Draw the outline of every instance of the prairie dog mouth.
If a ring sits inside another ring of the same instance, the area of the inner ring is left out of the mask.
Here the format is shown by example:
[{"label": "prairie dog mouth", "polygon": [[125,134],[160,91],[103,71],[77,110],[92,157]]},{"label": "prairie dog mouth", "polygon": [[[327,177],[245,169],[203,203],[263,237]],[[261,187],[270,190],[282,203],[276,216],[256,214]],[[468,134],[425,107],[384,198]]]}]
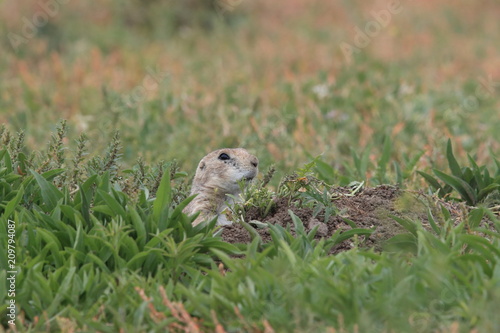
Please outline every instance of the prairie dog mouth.
[{"label": "prairie dog mouth", "polygon": [[240,179],[243,180],[247,182],[250,182],[251,181],[256,177],[257,173],[255,172],[248,172],[245,176]]}]

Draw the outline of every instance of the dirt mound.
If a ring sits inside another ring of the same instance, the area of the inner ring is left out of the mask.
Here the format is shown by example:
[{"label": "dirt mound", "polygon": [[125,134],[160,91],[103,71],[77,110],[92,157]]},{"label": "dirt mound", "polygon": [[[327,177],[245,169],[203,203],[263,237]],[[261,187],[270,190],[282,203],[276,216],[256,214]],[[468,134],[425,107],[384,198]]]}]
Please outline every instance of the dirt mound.
[{"label": "dirt mound", "polygon": [[[395,235],[405,230],[388,215],[393,215],[421,221],[424,225],[428,225],[427,206],[418,197],[423,195],[404,191],[395,186],[383,185],[371,188],[366,188],[353,194],[351,188],[339,187],[332,189],[333,203],[338,210],[336,215],[330,217],[325,224],[323,214],[313,215],[313,208],[298,207],[286,197],[275,200],[275,208],[265,217],[260,216],[258,209],[250,208],[246,215],[246,222],[255,220],[285,227],[289,226],[294,235],[294,226],[288,210],[290,210],[301,219],[304,224],[305,230],[309,231],[318,225],[318,231],[315,237],[318,239],[331,236],[339,229],[343,231],[353,229],[345,219],[352,221],[357,228],[374,229],[374,231],[369,237],[361,236],[361,246],[374,248],[380,250],[383,242]],[[222,233],[222,238],[228,243],[250,243],[252,238],[250,234],[239,222],[225,227]],[[346,240],[332,249],[334,253],[350,249],[353,245],[352,240]],[[272,239],[268,228],[255,228],[265,243]]]}]

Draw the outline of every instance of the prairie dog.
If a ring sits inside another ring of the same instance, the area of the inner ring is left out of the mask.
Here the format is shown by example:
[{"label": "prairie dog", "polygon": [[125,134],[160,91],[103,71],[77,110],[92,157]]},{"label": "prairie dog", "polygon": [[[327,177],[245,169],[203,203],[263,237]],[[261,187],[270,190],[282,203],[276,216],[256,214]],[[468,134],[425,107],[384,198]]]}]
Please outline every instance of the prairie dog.
[{"label": "prairie dog", "polygon": [[224,148],[212,152],[207,155],[199,162],[192,185],[191,195],[198,194],[184,209],[183,212],[190,215],[200,211],[199,217],[192,224],[196,225],[205,220],[218,216],[217,225],[227,225],[232,223],[222,213],[226,207],[226,202],[232,202],[232,198],[226,195],[238,196],[241,192],[239,183],[243,181],[248,183],[256,177],[258,172],[258,159],[243,148]]}]

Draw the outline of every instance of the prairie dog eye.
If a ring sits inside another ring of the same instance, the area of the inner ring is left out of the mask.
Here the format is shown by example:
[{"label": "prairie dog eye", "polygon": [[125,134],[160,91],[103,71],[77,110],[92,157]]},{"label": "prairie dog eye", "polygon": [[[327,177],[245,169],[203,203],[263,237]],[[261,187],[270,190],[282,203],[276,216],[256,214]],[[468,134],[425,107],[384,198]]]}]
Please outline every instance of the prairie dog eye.
[{"label": "prairie dog eye", "polygon": [[221,153],[218,158],[220,160],[229,160],[230,158],[230,156],[229,155],[225,153]]}]

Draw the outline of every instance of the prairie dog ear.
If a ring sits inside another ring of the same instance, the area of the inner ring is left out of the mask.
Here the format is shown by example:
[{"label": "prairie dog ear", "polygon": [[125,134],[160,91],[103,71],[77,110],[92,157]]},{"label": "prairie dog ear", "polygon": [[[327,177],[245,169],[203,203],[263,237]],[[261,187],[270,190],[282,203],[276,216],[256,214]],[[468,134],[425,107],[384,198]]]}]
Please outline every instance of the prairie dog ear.
[{"label": "prairie dog ear", "polygon": [[204,170],[206,166],[205,162],[200,162],[199,168],[200,170]]}]

